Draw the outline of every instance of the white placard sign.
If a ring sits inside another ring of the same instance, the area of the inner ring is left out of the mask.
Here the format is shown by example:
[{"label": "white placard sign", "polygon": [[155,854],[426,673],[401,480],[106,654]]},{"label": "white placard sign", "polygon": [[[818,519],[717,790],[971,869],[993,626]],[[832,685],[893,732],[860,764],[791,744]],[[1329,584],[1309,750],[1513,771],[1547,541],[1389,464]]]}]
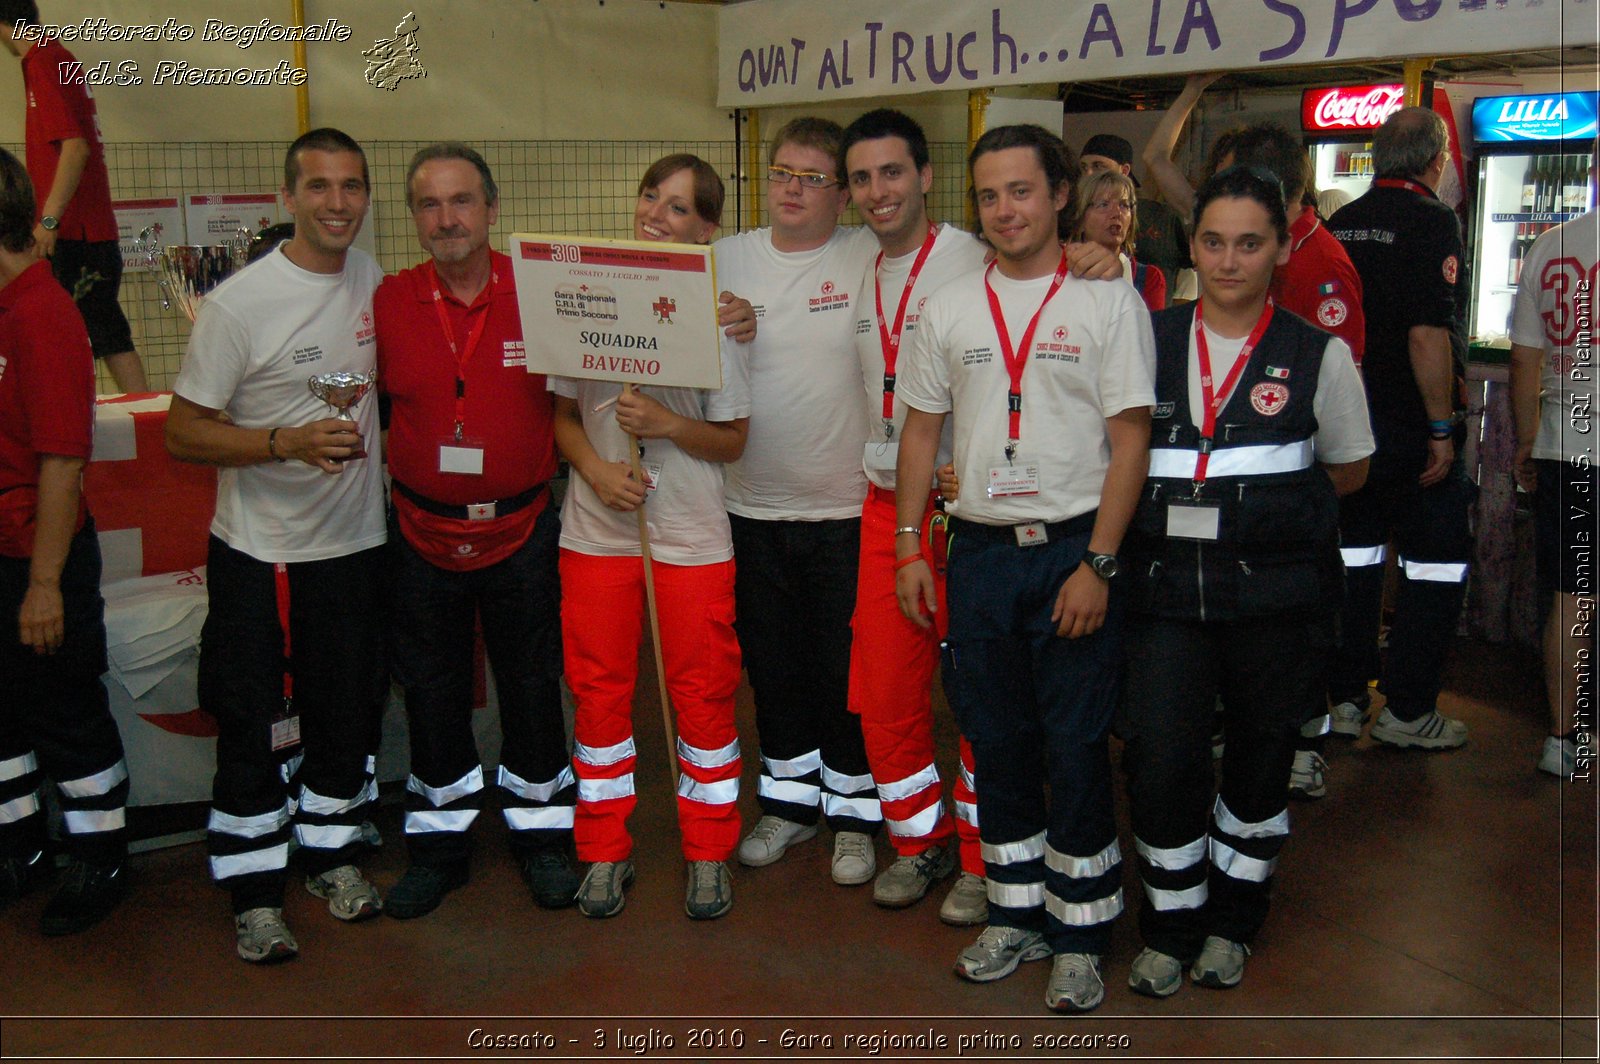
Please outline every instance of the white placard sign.
[{"label": "white placard sign", "polygon": [[980,3],[933,0],[749,0],[718,7],[718,106],[743,108],[1009,85],[1068,82],[1273,66],[1309,66],[1417,56],[1457,56],[1596,45],[1596,0],[1099,0],[1093,3],[1056,0],[986,0]]},{"label": "white placard sign", "polygon": [[138,247],[138,237],[147,228],[154,228],[154,242],[159,247],[186,243],[183,209],[177,197],[113,201],[112,205],[118,228],[118,241],[123,260],[124,271],[145,271],[149,270],[143,248]]},{"label": "white placard sign", "polygon": [[577,378],[714,389],[722,386],[714,264],[710,246],[513,233],[510,243],[529,372]]},{"label": "white placard sign", "polygon": [[286,220],[277,195],[273,193],[190,194],[186,201],[187,243],[195,245],[220,245],[232,242],[241,227],[253,235],[265,227]]}]

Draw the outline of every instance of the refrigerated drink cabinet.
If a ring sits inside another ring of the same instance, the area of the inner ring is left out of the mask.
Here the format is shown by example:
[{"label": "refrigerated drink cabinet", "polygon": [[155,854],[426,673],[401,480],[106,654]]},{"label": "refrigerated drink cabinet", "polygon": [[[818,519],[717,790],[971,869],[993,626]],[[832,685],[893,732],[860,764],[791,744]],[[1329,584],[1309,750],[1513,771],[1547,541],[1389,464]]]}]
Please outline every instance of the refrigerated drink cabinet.
[{"label": "refrigerated drink cabinet", "polygon": [[1505,345],[1508,317],[1527,250],[1541,232],[1593,208],[1595,191],[1592,153],[1600,92],[1579,92],[1562,94],[1485,97],[1473,102],[1472,133],[1478,163],[1470,328],[1475,345]]},{"label": "refrigerated drink cabinet", "polygon": [[1353,200],[1367,191],[1373,175],[1370,134],[1404,105],[1404,86],[1397,84],[1380,84],[1303,90],[1301,116],[1303,137],[1310,153],[1316,189],[1321,193],[1336,188]]}]

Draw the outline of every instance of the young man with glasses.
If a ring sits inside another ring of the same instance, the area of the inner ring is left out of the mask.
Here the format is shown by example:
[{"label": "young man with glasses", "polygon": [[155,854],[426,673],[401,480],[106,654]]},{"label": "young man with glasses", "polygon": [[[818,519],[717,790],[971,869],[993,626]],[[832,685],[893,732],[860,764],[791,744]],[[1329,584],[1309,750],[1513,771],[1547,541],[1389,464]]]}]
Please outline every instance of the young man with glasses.
[{"label": "young man with glasses", "polygon": [[877,871],[871,838],[883,821],[859,722],[846,706],[862,500],[867,492],[861,449],[868,432],[854,341],[853,303],[877,242],[870,230],[837,228],[849,199],[835,164],[843,130],[825,119],[797,118],[778,131],[771,149],[767,197],[771,226],[718,240],[714,247],[722,284],[751,300],[760,328],[749,352],[752,401],[748,441],[740,460],[726,466],[726,498],[735,550],[737,630],[755,698],[762,760],[758,791],[763,816],[738,849],[742,864],[759,867],[779,860],[790,845],[812,838],[822,817],[835,832],[832,878],[845,886],[867,883]]}]

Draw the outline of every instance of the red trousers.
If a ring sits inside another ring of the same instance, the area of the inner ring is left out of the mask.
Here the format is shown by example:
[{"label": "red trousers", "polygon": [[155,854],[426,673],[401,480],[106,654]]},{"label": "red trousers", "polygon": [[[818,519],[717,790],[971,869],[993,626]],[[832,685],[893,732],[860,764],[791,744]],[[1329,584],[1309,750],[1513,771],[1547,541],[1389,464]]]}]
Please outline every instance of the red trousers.
[{"label": "red trousers", "polygon": [[[849,681],[849,709],[860,715],[868,759],[892,842],[898,854],[913,856],[958,834],[962,870],[985,875],[979,845],[975,797],[972,790],[972,754],[964,736],[959,747],[961,767],[954,790],[957,815],[953,822],[942,802],[942,783],[934,759],[931,683],[939,660],[939,643],[946,626],[943,557],[936,558],[926,533],[921,547],[934,572],[939,609],[929,630],[920,628],[901,614],[896,593],[894,494],[871,485],[862,513],[856,606],[852,620],[852,650]],[[933,509],[931,495],[921,523],[926,531]]]},{"label": "red trousers", "polygon": [[[635,804],[632,712],[640,642],[646,607],[642,560],[636,556],[597,556],[561,550],[562,620],[566,676],[577,701],[573,769],[579,783],[573,835],[580,861],[618,861],[630,856],[633,842],[625,823]],[[734,633],[734,562],[697,566],[653,565],[666,684],[677,716],[678,810],[685,859],[726,861],[738,841],[740,817],[736,806],[741,768],[733,698],[740,678],[740,652]]]}]

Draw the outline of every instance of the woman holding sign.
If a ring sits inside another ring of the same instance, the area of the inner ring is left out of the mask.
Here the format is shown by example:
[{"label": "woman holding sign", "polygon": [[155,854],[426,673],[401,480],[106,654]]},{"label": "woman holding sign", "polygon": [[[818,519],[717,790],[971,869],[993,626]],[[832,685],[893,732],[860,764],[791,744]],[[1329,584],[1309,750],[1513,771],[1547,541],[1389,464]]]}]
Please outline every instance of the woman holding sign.
[{"label": "woman holding sign", "polygon": [[[1191,246],[1201,291],[1197,302],[1154,314],[1157,368],[1149,476],[1122,549],[1130,600],[1123,722],[1132,819],[1145,895],[1139,926],[1145,949],[1133,960],[1130,987],[1161,998],[1179,990],[1185,966],[1196,984],[1223,989],[1239,984],[1250,943],[1266,917],[1273,871],[1288,831],[1287,784],[1300,725],[1324,703],[1325,669],[1342,588],[1337,497],[1361,486],[1373,445],[1361,383],[1347,345],[1273,303],[1268,294],[1275,270],[1290,259],[1289,226],[1278,176],[1259,167],[1232,167],[1209,179],[1197,194]],[[1220,695],[1228,738],[1218,792],[1213,796],[1212,723]]]},{"label": "woman holding sign", "polygon": [[[738,841],[740,754],[733,706],[742,663],[734,631],[734,568],[731,536],[723,502],[723,464],[739,457],[745,444],[751,400],[743,346],[722,338],[722,390],[652,387],[648,394],[611,382],[554,378],[556,441],[575,472],[564,504],[561,542],[562,614],[566,675],[576,698],[574,766],[579,788],[575,827],[578,858],[592,864],[578,892],[578,908],[589,917],[609,917],[620,911],[634,872],[626,820],[636,803],[633,779],[636,758],[631,719],[642,623],[646,614],[646,588],[637,509],[645,506],[657,601],[666,686],[678,716],[679,819],[688,871],[686,910],[691,919],[719,918],[733,905],[727,860]],[[692,155],[674,154],[653,163],[640,182],[634,220],[635,240],[707,244],[720,223],[724,186],[712,166]],[[733,301],[719,315],[753,335],[753,315],[747,302]],[[635,475],[630,436],[639,441],[643,479]]]}]

